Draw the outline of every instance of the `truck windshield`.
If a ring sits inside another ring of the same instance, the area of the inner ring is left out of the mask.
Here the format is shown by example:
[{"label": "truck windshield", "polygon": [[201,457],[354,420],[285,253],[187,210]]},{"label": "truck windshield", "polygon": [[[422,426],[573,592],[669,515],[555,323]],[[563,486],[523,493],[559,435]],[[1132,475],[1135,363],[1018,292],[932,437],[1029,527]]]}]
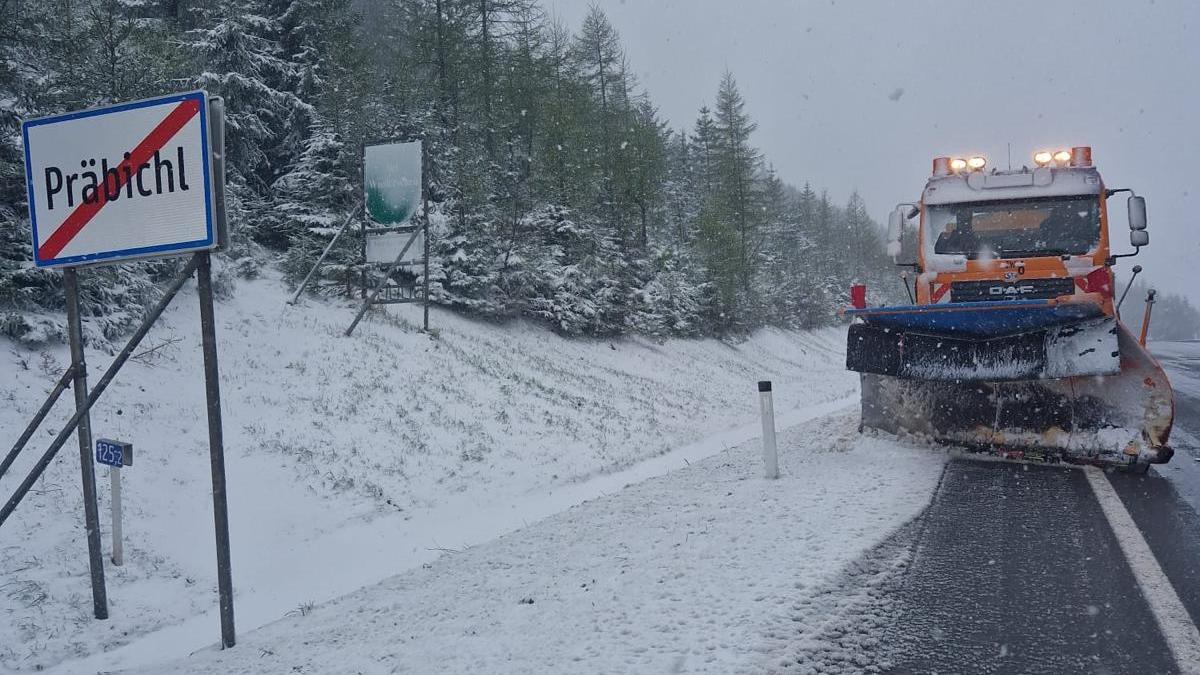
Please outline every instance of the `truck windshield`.
[{"label": "truck windshield", "polygon": [[1075,196],[954,204],[929,207],[928,236],[934,239],[934,252],[940,254],[960,254],[972,259],[982,257],[1014,258],[1047,255],[1083,254],[1093,251],[1099,242],[1100,228],[1099,198],[1095,195]]}]

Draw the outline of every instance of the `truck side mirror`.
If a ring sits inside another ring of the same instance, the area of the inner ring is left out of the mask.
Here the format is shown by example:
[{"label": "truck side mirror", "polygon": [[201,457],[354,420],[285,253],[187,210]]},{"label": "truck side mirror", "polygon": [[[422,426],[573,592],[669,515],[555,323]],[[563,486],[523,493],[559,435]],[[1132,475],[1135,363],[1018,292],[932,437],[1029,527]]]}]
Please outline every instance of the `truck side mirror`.
[{"label": "truck side mirror", "polygon": [[[1149,239],[1148,232],[1143,229],[1138,229],[1130,231],[1130,244],[1135,247],[1140,247],[1148,245]],[[1146,226],[1143,222],[1142,227]]]},{"label": "truck side mirror", "polygon": [[901,239],[905,217],[904,207],[898,207],[889,215],[887,250],[888,255],[895,260],[901,255]]},{"label": "truck side mirror", "polygon": [[1129,226],[1132,231],[1144,231],[1147,226],[1146,206],[1144,197],[1138,196],[1130,196],[1127,201],[1128,215],[1128,222]]}]

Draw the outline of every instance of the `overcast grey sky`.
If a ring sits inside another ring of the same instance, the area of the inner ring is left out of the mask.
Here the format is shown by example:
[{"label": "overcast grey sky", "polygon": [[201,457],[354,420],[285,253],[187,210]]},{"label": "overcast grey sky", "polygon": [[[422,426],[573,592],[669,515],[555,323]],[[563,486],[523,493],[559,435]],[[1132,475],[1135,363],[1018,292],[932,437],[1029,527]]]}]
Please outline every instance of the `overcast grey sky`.
[{"label": "overcast grey sky", "polygon": [[[894,203],[918,199],[933,156],[984,154],[992,165],[1006,165],[1006,144],[1011,143],[1013,165],[1030,164],[1033,151],[1089,144],[1108,187],[1132,187],[1147,198],[1152,243],[1138,259],[1152,284],[1200,302],[1200,186],[1190,170],[1200,149],[1200,2],[1180,0],[971,2],[966,0],[893,2],[750,0],[545,0],[548,8],[576,30],[592,1],[602,7],[620,33],[634,71],[672,127],[690,127],[700,106],[713,100],[721,73],[728,67],[735,75],[759,128],[754,139],[786,181],[826,187],[840,203],[856,188],[881,223]],[[1112,198],[1114,241],[1126,243],[1123,194]],[[1127,272],[1134,262],[1124,261],[1117,268]]]}]

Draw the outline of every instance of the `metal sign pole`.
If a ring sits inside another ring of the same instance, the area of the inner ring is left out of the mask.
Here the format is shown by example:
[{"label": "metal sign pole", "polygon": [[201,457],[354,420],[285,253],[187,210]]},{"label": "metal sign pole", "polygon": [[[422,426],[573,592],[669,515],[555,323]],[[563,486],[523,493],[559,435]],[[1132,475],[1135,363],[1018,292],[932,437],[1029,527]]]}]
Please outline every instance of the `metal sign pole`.
[{"label": "metal sign pole", "polygon": [[222,644],[226,648],[233,647],[236,642],[234,622],[229,533],[221,410],[213,296],[211,276],[211,256],[209,252],[196,253],[199,262],[197,274],[200,306],[203,356],[205,376],[214,508],[214,518],[217,554],[219,598]]},{"label": "metal sign pole", "polygon": [[78,286],[75,267],[66,267],[64,271],[64,281],[70,350],[72,361],[73,385],[77,414],[81,413],[76,430],[79,443],[86,532],[89,552],[89,563],[93,596],[94,614],[97,619],[107,619],[108,612],[98,517],[97,491],[93,463],[90,418],[86,411],[88,407],[88,391],[85,360],[83,348]]},{"label": "metal sign pole", "polygon": [[116,566],[123,566],[123,538],[121,518],[122,514],[121,497],[121,467],[111,466],[109,470],[111,489],[112,542],[112,563]]},{"label": "metal sign pole", "polygon": [[429,229],[429,199],[428,178],[429,158],[427,144],[422,143],[422,189],[423,211],[424,264],[423,273],[424,298],[423,307],[423,325],[425,333],[429,331],[429,254],[430,250]]},{"label": "metal sign pole", "polygon": [[365,158],[366,144],[362,143],[360,147],[360,160],[359,164],[360,174],[360,183],[363,197],[360,203],[361,213],[360,223],[361,251],[363,263],[360,276],[361,284],[361,298],[366,299],[368,295],[368,268],[366,234],[369,211],[367,203],[366,192]]}]

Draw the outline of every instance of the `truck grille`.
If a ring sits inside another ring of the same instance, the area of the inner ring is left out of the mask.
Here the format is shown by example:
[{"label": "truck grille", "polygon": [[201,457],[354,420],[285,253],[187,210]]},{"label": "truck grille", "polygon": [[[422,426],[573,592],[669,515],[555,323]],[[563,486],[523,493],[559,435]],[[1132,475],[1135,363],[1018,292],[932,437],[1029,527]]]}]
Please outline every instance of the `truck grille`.
[{"label": "truck grille", "polygon": [[1013,282],[996,281],[974,281],[952,282],[950,302],[973,302],[1003,300],[1049,299],[1073,293],[1075,286],[1073,278],[1025,279]]}]

